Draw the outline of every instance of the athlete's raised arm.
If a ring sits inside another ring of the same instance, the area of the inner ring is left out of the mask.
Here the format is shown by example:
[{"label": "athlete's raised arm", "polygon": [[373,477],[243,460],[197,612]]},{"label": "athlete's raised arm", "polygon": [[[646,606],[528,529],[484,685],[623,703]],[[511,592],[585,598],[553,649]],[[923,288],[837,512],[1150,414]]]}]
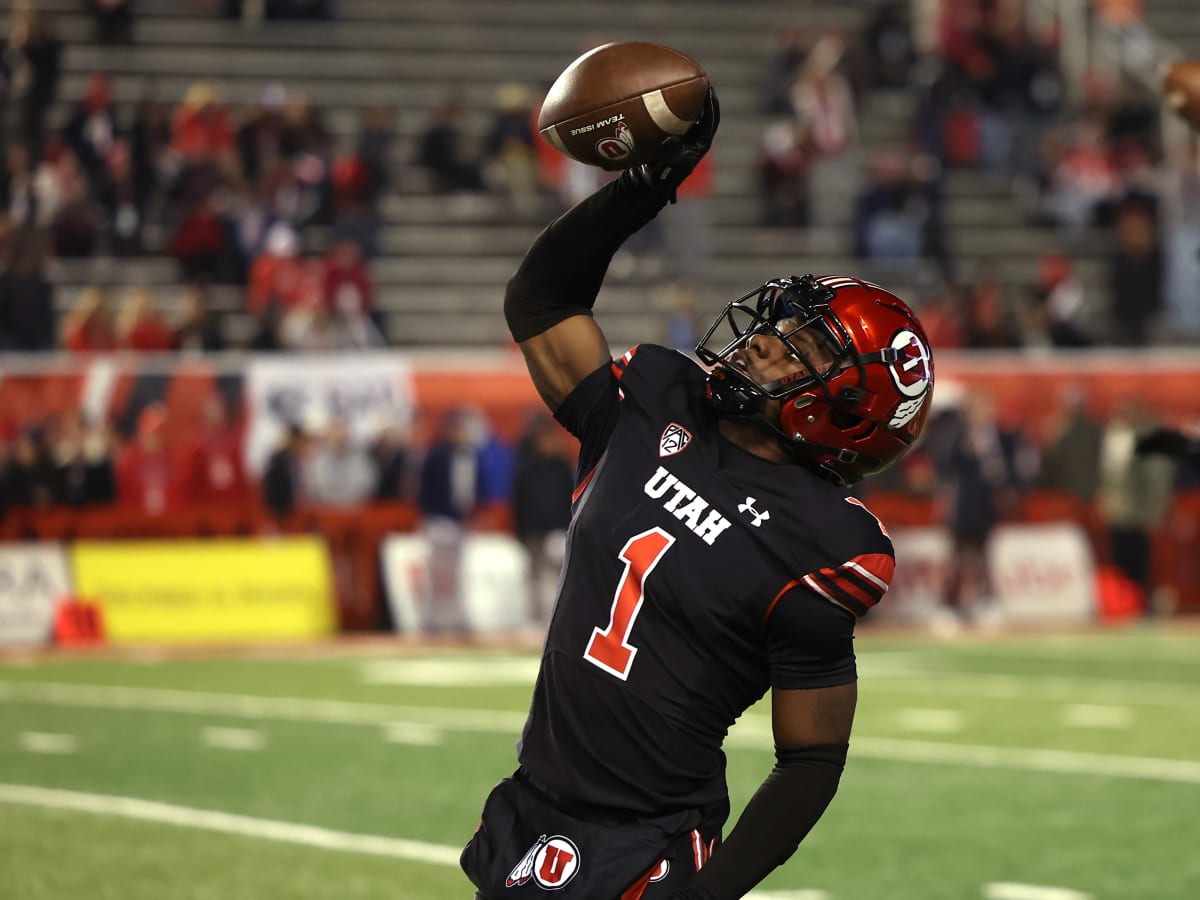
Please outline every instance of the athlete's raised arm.
[{"label": "athlete's raised arm", "polygon": [[658,162],[626,171],[551,223],[535,240],[507,287],[503,309],[511,332],[523,352],[535,386],[550,409],[555,410],[580,381],[610,358],[608,344],[591,311],[611,260],[623,242],[650,221],[674,196],[675,190],[709,149],[719,123],[719,107],[715,92],[710,88],[702,117],[682,138],[667,138]]}]

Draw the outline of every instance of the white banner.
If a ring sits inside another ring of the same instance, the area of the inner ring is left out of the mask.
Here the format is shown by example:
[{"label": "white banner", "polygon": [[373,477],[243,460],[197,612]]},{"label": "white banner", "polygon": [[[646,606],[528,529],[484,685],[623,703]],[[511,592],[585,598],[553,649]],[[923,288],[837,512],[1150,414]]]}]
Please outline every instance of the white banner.
[{"label": "white banner", "polygon": [[0,644],[45,644],[51,641],[54,612],[58,602],[70,596],[72,590],[66,555],[63,546],[48,543],[0,544]]},{"label": "white banner", "polygon": [[989,560],[1004,619],[1015,622],[1060,622],[1092,619],[1095,615],[1095,568],[1090,543],[1084,530],[1076,524],[1065,522],[1006,526],[998,528],[989,545]]},{"label": "white banner", "polygon": [[345,423],[354,441],[371,440],[381,427],[410,422],[414,407],[414,388],[410,364],[400,354],[379,352],[338,355],[289,356],[285,357],[255,356],[247,367],[245,385],[248,426],[245,444],[245,460],[248,471],[258,476],[289,425],[308,425],[339,420]]},{"label": "white banner", "polygon": [[[994,609],[1001,623],[1029,624],[1070,622],[1092,619],[1095,615],[1095,567],[1088,538],[1082,528],[1073,522],[1041,524],[1014,524],[998,526],[988,545],[988,560],[994,591]],[[897,562],[891,589],[871,615],[871,619],[925,623],[940,602],[951,557],[951,541],[945,529],[931,527],[891,529]]]},{"label": "white banner", "polygon": [[[466,534],[462,539],[459,575],[460,598],[467,626],[471,631],[483,633],[519,627],[529,622],[530,614],[527,592],[527,557],[521,545],[510,535],[486,534]],[[432,602],[433,578],[429,540],[425,534],[405,534],[386,537],[381,552],[383,582],[392,617],[399,630],[416,633],[422,630]]]}]

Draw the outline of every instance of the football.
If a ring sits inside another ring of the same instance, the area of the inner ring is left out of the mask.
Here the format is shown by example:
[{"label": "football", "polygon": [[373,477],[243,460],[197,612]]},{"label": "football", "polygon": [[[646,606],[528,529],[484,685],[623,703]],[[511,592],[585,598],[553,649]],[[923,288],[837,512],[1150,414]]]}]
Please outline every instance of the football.
[{"label": "football", "polygon": [[1175,63],[1167,68],[1163,80],[1163,90],[1166,105],[1196,130],[1200,130],[1200,60],[1189,60]]},{"label": "football", "polygon": [[653,161],[664,138],[685,133],[701,116],[709,81],[703,68],[690,57],[667,47],[647,42],[619,42],[595,47],[572,62],[551,85],[540,111],[538,126],[540,134],[560,152],[577,161],[609,170],[619,170]]}]

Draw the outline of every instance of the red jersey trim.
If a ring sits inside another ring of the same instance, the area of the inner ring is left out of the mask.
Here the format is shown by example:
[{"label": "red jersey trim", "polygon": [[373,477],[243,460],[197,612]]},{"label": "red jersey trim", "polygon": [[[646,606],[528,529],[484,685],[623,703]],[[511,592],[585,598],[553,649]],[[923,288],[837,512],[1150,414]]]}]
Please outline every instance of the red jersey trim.
[{"label": "red jersey trim", "polygon": [[778,603],[783,596],[795,587],[799,585],[801,581],[797,579],[790,582],[780,590],[771,602],[763,618],[762,626],[765,629],[767,621]]},{"label": "red jersey trim", "polygon": [[634,346],[621,357],[612,361],[611,366],[612,372],[619,382],[622,378],[625,370],[636,354],[638,347]]},{"label": "red jersey trim", "polygon": [[586,489],[598,467],[599,463],[591,468],[583,478],[578,485],[573,491],[571,497],[572,504],[578,501],[580,497]]},{"label": "red jersey trim", "polygon": [[704,841],[702,836],[697,829],[693,829],[691,835],[692,837],[694,860],[696,871],[700,871],[709,859],[709,848]]},{"label": "red jersey trim", "polygon": [[619,900],[641,900],[646,889],[650,883],[650,879],[657,870],[658,862],[655,865],[621,894]]}]

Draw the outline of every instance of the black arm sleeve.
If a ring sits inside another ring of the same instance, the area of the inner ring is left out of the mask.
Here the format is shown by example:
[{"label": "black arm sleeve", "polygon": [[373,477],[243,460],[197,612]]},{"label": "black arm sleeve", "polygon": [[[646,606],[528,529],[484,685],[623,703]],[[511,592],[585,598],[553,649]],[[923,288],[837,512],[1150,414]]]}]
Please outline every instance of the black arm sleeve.
[{"label": "black arm sleeve", "polygon": [[590,315],[612,258],[623,242],[655,217],[670,198],[643,185],[627,170],[551,223],[534,241],[516,272],[508,282],[504,302],[506,321],[515,340],[524,341],[575,315]]},{"label": "black arm sleeve", "polygon": [[673,900],[735,900],[742,897],[774,869],[788,859],[822,815],[836,793],[848,750],[847,744],[776,748],[777,765],[747,805],[733,831],[690,882],[674,894]]}]

